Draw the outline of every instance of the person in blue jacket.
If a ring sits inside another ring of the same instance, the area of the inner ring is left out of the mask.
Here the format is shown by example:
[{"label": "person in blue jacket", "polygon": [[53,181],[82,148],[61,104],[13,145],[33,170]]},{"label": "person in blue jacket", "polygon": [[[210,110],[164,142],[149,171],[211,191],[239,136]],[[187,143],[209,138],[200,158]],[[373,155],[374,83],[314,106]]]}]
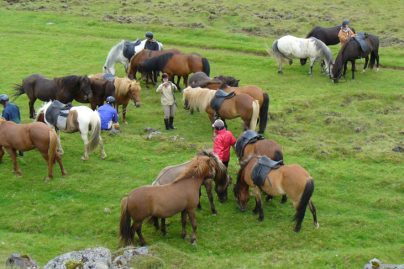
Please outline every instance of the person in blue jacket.
[{"label": "person in blue jacket", "polygon": [[12,121],[16,123],[21,123],[19,107],[9,101],[9,97],[5,94],[1,94],[0,97],[0,104],[3,105],[4,109],[2,112],[2,116],[5,120],[10,121]]},{"label": "person in blue jacket", "polygon": [[116,110],[113,106],[115,102],[115,98],[112,96],[108,96],[106,99],[106,104],[103,105],[98,108],[98,112],[100,116],[101,122],[101,130],[108,130],[117,129],[118,123],[118,114]]}]

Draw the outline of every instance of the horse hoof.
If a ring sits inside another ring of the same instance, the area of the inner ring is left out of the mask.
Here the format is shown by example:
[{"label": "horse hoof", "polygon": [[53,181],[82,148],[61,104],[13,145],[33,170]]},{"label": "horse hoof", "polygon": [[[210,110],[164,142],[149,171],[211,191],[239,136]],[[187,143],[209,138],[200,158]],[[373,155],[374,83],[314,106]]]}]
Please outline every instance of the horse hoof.
[{"label": "horse hoof", "polygon": [[378,73],[379,69],[379,68],[377,68],[376,70]]},{"label": "horse hoof", "polygon": [[197,246],[196,239],[194,239],[192,240],[191,241],[192,246]]},{"label": "horse hoof", "polygon": [[101,154],[101,159],[104,160],[105,160],[107,156],[108,155],[104,154],[102,156]]},{"label": "horse hoof", "polygon": [[88,157],[83,156],[82,155],[81,160],[86,161],[90,158]]},{"label": "horse hoof", "polygon": [[51,181],[52,177],[46,176],[44,179],[45,182],[47,182]]},{"label": "horse hoof", "polygon": [[366,71],[366,69],[364,69],[363,68],[362,73],[365,73]]},{"label": "horse hoof", "polygon": [[259,216],[258,221],[262,222],[264,220],[264,216]]},{"label": "horse hoof", "polygon": [[318,222],[316,223],[315,224],[315,228],[318,229],[319,229],[320,226]]},{"label": "horse hoof", "polygon": [[283,74],[283,71],[279,70],[278,69],[278,74]]},{"label": "horse hoof", "polygon": [[182,235],[181,233],[181,238],[184,239],[186,238],[186,234],[184,232]]}]

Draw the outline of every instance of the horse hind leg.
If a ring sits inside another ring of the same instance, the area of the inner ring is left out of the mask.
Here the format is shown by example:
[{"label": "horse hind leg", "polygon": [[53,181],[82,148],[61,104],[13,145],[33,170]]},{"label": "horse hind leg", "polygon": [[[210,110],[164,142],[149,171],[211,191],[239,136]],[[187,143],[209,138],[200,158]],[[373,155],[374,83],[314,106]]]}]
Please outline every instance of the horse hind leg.
[{"label": "horse hind leg", "polygon": [[106,159],[107,155],[105,151],[103,141],[101,135],[99,135],[99,139],[100,151],[100,156],[102,160]]},{"label": "horse hind leg", "polygon": [[36,98],[33,98],[29,100],[29,109],[30,117],[31,119],[35,119],[35,113],[34,104],[36,100]]},{"label": "horse hind leg", "polygon": [[196,236],[197,224],[196,220],[195,211],[192,209],[188,211],[188,216],[189,216],[192,228],[191,243],[192,245],[196,245]]},{"label": "horse hind leg", "polygon": [[16,155],[16,150],[12,148],[6,148],[6,150],[9,154],[11,157],[13,165],[13,169],[16,174],[20,176],[22,175],[22,173],[19,167]]},{"label": "horse hind leg", "polygon": [[83,132],[81,132],[81,137],[84,143],[84,153],[82,157],[80,158],[84,161],[89,159],[89,143],[87,133]]},{"label": "horse hind leg", "polygon": [[309,207],[313,217],[313,220],[315,228],[319,228],[320,225],[319,224],[317,220],[316,209],[312,201],[310,199],[309,203]]},{"label": "horse hind leg", "polygon": [[254,196],[255,194],[256,202],[256,206],[254,210],[255,212],[253,213],[257,213],[259,214],[258,219],[258,221],[263,221],[264,217],[263,209],[262,206],[261,195],[261,191],[256,185],[253,190]]},{"label": "horse hind leg", "polygon": [[146,243],[142,234],[142,222],[134,222],[132,228],[137,234],[139,238],[140,245],[143,246],[146,244]]},{"label": "horse hind leg", "polygon": [[55,158],[58,163],[59,166],[61,171],[62,176],[65,176],[67,173],[65,169],[64,168],[60,155],[57,152]]},{"label": "horse hind leg", "polygon": [[214,204],[212,192],[212,180],[210,179],[206,180],[205,179],[204,186],[205,186],[209,201],[211,209],[212,214],[215,215],[217,214],[217,212]]},{"label": "horse hind leg", "polygon": [[368,64],[369,60],[369,56],[367,55],[365,58],[365,62],[362,72],[366,72],[366,71]]},{"label": "horse hind leg", "polygon": [[167,219],[163,218],[161,220],[161,232],[164,237],[167,233],[166,230],[166,220]]},{"label": "horse hind leg", "polygon": [[185,210],[184,209],[181,213],[181,220],[182,230],[181,235],[182,239],[185,239],[186,237],[186,229],[187,215],[187,211]]}]

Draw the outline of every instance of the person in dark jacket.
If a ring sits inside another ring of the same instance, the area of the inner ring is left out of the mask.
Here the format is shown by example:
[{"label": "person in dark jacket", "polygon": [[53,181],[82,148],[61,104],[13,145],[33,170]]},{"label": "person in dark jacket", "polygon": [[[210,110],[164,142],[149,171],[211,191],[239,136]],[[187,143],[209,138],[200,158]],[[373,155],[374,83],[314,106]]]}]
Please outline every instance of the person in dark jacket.
[{"label": "person in dark jacket", "polygon": [[159,50],[159,45],[155,39],[154,40],[154,36],[152,32],[146,32],[145,36],[147,40],[145,44],[144,49],[152,50],[155,51]]},{"label": "person in dark jacket", "polygon": [[4,109],[2,112],[2,116],[5,120],[10,121],[12,121],[16,123],[21,123],[19,107],[9,101],[9,97],[5,94],[1,94],[0,97],[0,104],[3,105]]}]

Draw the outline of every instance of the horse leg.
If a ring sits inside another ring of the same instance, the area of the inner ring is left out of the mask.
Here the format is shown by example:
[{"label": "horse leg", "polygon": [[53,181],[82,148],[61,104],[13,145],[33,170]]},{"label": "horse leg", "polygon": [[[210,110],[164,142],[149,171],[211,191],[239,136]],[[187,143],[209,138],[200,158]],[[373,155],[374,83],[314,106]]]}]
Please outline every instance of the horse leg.
[{"label": "horse leg", "polygon": [[152,221],[154,226],[157,232],[158,229],[159,231],[160,229],[159,220],[158,218],[153,216],[152,218],[151,216],[151,221]]},{"label": "horse leg", "polygon": [[310,199],[309,203],[309,207],[311,212],[313,216],[314,226],[317,228],[319,228],[319,224],[317,220],[316,209],[312,201]]},{"label": "horse leg", "polygon": [[138,235],[141,247],[142,245],[143,247],[146,243],[143,237],[142,232],[142,222],[138,223],[140,222],[135,222],[133,225],[134,230],[135,230]]},{"label": "horse leg", "polygon": [[84,153],[82,157],[81,156],[82,161],[83,159],[84,161],[89,159],[89,155],[88,154],[89,151],[88,146],[89,148],[88,142],[89,144],[87,133],[81,132],[81,137],[84,143]]},{"label": "horse leg", "polygon": [[278,60],[278,74],[283,74],[282,67],[282,60],[280,60],[282,59]]},{"label": "horse leg", "polygon": [[197,207],[198,209],[202,209],[201,206],[200,200],[201,194],[201,186],[199,189],[199,198]]},{"label": "horse leg", "polygon": [[165,220],[167,219],[163,218],[161,220],[161,232],[164,237],[166,234],[166,227]]},{"label": "horse leg", "polygon": [[29,106],[30,114],[30,118],[33,119],[35,118],[35,113],[34,104],[36,100],[36,99],[34,96],[33,98],[29,100]]},{"label": "horse leg", "polygon": [[310,58],[310,64],[309,75],[312,75],[314,62],[315,60],[315,58]]},{"label": "horse leg", "polygon": [[362,73],[363,72],[365,72],[367,68],[369,59],[369,58],[368,54],[365,58],[365,63],[363,69]]},{"label": "horse leg", "polygon": [[122,106],[122,113],[123,123],[128,124],[126,120],[126,110],[127,106],[128,105],[124,104]]},{"label": "horse leg", "polygon": [[49,158],[53,158],[50,156],[49,155],[47,151],[44,152],[41,152],[42,157],[44,158],[48,165],[48,176],[44,178],[44,181],[48,181],[52,179],[53,179],[53,169],[54,161],[50,162],[49,163]]},{"label": "horse leg", "polygon": [[101,135],[99,135],[99,139],[100,151],[100,156],[102,160],[106,159],[107,155],[104,149],[104,146],[103,141]]},{"label": "horse leg", "polygon": [[4,151],[3,146],[0,146],[0,164],[2,161],[2,159],[4,155]]},{"label": "horse leg", "polygon": [[215,215],[217,214],[217,211],[216,211],[213,199],[212,190],[212,180],[210,179],[208,179],[203,182],[205,183],[203,183],[206,189],[210,205],[212,214]]},{"label": "horse leg", "polygon": [[188,213],[192,227],[191,243],[194,245],[196,244],[196,236],[197,224],[195,215],[195,211],[192,209],[188,211]]},{"label": "horse leg", "polygon": [[18,175],[22,175],[22,173],[19,167],[17,160],[16,149],[11,148],[7,148],[7,147],[5,148],[7,152],[8,152],[12,159],[13,164],[13,168],[14,172]]},{"label": "horse leg", "polygon": [[347,64],[348,64],[347,60],[344,64],[343,74],[344,78],[346,78]]},{"label": "horse leg", "polygon": [[[273,196],[269,194],[268,193],[265,200],[267,201],[267,202],[272,200],[273,198]],[[254,211],[254,213],[255,213],[255,212]]]},{"label": "horse leg", "polygon": [[62,176],[65,176],[67,174],[62,163],[62,161],[60,156],[57,152],[55,158],[59,165],[61,172]]},{"label": "horse leg", "polygon": [[258,219],[259,221],[263,221],[264,217],[263,209],[262,207],[261,196],[261,192],[260,190],[256,185],[253,190],[254,196],[255,194],[256,202],[256,211],[258,211],[259,215]]},{"label": "horse leg", "polygon": [[181,212],[181,220],[182,230],[181,235],[182,239],[185,239],[186,235],[186,222],[187,212],[188,211],[184,210],[182,211]]},{"label": "horse leg", "polygon": [[355,78],[355,67],[356,69],[355,64],[355,60],[353,60],[352,62],[351,60],[352,74],[352,80],[356,79]]},{"label": "horse leg", "polygon": [[287,202],[287,195],[285,194],[283,195],[282,196],[281,203],[283,204]]},{"label": "horse leg", "polygon": [[60,136],[60,132],[59,130],[55,131],[57,132],[57,152],[61,155],[65,154],[64,153],[61,143]]}]

